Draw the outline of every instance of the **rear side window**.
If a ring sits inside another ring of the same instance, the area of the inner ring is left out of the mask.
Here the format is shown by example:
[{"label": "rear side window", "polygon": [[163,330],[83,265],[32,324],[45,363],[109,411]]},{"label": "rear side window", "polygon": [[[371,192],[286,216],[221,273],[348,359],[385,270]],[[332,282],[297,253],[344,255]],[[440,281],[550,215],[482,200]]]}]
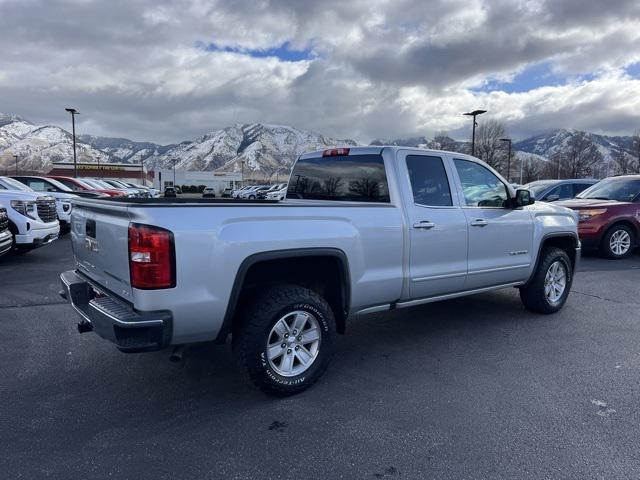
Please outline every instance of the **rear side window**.
[{"label": "rear side window", "polygon": [[287,198],[344,201],[375,202],[390,202],[387,180],[383,158],[378,154],[370,155],[349,155],[301,159],[296,163],[290,178],[287,194]]},{"label": "rear side window", "polygon": [[410,155],[406,157],[406,162],[413,193],[414,203],[427,206],[452,206],[452,199],[446,172],[441,158],[434,156]]}]

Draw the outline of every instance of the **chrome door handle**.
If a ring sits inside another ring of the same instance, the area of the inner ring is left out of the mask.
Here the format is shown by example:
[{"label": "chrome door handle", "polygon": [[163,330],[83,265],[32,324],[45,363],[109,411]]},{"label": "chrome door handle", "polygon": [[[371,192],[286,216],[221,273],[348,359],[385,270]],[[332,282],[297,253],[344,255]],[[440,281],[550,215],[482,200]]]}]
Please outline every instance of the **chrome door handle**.
[{"label": "chrome door handle", "polygon": [[472,226],[476,226],[483,227],[487,225],[488,225],[489,222],[487,220],[480,218],[479,218],[472,221],[471,221],[470,225]]},{"label": "chrome door handle", "polygon": [[413,224],[413,228],[418,229],[430,229],[435,227],[435,223],[428,221],[421,221]]}]

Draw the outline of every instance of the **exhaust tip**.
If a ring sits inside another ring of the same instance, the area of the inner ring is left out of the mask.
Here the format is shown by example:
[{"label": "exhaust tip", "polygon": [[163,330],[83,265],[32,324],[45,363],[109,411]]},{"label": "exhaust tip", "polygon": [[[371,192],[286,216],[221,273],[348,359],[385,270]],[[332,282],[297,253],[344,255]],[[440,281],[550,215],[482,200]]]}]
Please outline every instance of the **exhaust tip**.
[{"label": "exhaust tip", "polygon": [[77,325],[78,332],[82,334],[83,333],[91,332],[93,329],[91,323],[85,320],[81,320]]},{"label": "exhaust tip", "polygon": [[178,345],[174,347],[169,359],[172,362],[177,363],[182,361],[184,352],[186,349],[186,345]]}]

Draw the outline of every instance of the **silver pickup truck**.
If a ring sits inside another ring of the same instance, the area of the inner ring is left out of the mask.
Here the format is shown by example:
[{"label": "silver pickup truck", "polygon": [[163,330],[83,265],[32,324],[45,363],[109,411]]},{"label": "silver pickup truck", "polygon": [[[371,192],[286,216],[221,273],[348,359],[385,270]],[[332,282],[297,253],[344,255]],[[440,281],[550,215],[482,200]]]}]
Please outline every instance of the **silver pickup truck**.
[{"label": "silver pickup truck", "polygon": [[129,353],[207,341],[224,343],[229,335],[239,364],[258,387],[269,394],[286,395],[300,392],[317,380],[328,366],[337,333],[344,333],[348,317],[408,307],[502,288],[517,287],[526,309],[549,314],[561,309],[568,296],[580,250],[575,213],[567,209],[534,201],[528,190],[515,190],[496,172],[476,158],[457,153],[396,147],[335,148],[301,155],[292,172],[285,201],[157,199],[75,199],[72,217],[72,239],[77,269],[61,274],[63,294],[81,316],[79,331],[93,331]]}]

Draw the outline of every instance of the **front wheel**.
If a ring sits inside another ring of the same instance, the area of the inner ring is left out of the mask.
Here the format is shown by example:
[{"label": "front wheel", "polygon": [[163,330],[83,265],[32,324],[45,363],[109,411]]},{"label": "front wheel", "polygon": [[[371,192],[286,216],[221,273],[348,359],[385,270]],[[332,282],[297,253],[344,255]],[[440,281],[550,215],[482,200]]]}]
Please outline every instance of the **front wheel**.
[{"label": "front wheel", "polygon": [[635,241],[634,232],[631,228],[625,225],[618,225],[609,229],[603,237],[600,249],[604,256],[613,259],[620,259],[628,257],[631,253]]},{"label": "front wheel", "polygon": [[313,291],[297,286],[280,285],[272,288],[254,298],[249,307],[245,309],[238,327],[233,333],[232,346],[239,365],[245,372],[253,383],[265,393],[278,396],[287,396],[299,393],[311,386],[325,371],[332,356],[336,332],[334,315],[327,302]]},{"label": "front wheel", "polygon": [[540,260],[532,278],[528,284],[520,288],[521,301],[527,309],[536,312],[546,314],[554,313],[560,310],[565,304],[571,288],[573,277],[571,262],[566,252],[561,249],[553,247],[547,247],[541,253]]}]

